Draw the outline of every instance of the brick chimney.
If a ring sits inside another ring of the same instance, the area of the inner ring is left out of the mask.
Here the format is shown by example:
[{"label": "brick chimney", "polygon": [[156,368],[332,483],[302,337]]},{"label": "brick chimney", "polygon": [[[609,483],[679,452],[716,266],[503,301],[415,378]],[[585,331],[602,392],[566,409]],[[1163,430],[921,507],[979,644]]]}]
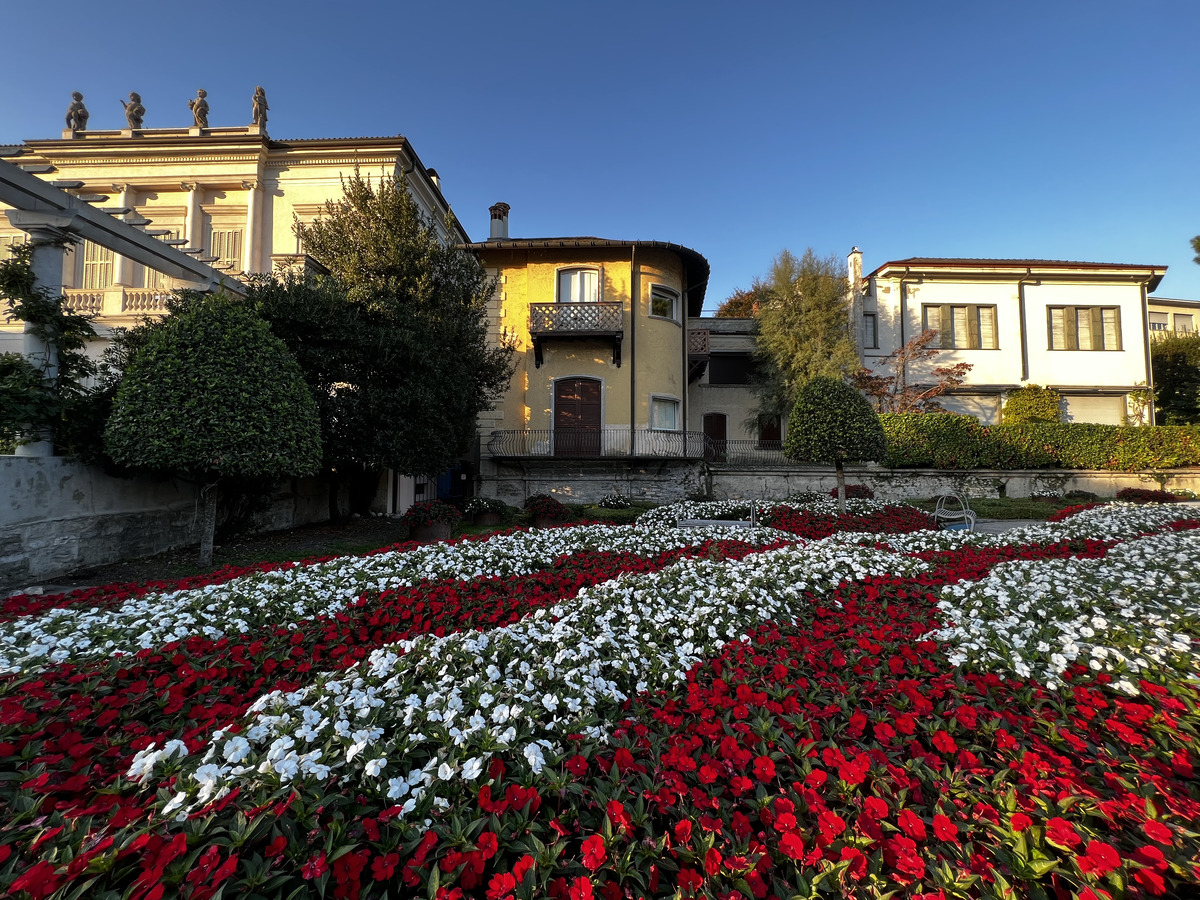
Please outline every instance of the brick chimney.
[{"label": "brick chimney", "polygon": [[499,202],[490,207],[491,221],[489,240],[504,240],[509,238],[509,213],[511,208],[509,204],[503,202]]}]

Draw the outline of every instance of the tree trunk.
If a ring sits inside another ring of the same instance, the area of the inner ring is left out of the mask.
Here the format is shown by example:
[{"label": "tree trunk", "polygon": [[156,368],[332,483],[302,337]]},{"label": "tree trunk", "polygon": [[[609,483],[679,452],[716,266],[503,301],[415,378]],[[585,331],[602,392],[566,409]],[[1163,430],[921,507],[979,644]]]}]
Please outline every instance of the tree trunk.
[{"label": "tree trunk", "polygon": [[839,508],[842,515],[846,514],[846,489],[843,463],[840,460],[835,463],[835,467],[837,486],[837,496]]},{"label": "tree trunk", "polygon": [[203,503],[203,510],[199,550],[199,565],[203,567],[211,566],[213,557],[214,537],[218,498],[218,483],[214,482],[204,486],[201,491]]}]

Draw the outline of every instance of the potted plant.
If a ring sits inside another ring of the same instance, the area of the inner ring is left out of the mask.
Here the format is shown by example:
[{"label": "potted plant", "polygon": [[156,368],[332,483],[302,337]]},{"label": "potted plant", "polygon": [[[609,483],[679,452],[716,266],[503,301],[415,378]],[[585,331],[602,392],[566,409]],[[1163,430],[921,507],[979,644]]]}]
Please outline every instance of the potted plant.
[{"label": "potted plant", "polygon": [[507,510],[507,505],[497,498],[475,497],[465,506],[465,514],[472,516],[472,523],[477,526],[484,526],[501,524]]},{"label": "potted plant", "polygon": [[529,497],[525,503],[525,509],[529,512],[535,527],[547,527],[559,524],[566,521],[570,516],[569,510],[555,498],[547,494],[537,494]]},{"label": "potted plant", "polygon": [[450,537],[455,526],[461,521],[462,513],[453,505],[437,500],[413,504],[402,517],[402,522],[410,528],[410,538],[417,540],[444,540]]}]

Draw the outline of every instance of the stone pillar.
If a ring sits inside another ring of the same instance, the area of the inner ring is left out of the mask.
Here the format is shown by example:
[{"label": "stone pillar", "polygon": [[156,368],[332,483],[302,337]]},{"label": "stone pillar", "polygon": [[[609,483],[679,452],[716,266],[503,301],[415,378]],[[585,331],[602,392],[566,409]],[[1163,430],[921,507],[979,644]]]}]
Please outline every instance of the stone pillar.
[{"label": "stone pillar", "polygon": [[203,232],[203,213],[201,205],[202,189],[198,183],[182,183],[181,188],[188,193],[188,197],[184,237],[187,242],[187,247],[208,250],[205,246],[205,236]]},{"label": "stone pillar", "polygon": [[[134,263],[126,257],[116,254],[114,260],[114,269],[113,280],[115,285],[123,287],[132,287],[134,276]],[[119,193],[118,207],[133,209],[136,203],[135,192],[126,184],[113,184],[113,191]],[[122,220],[126,217],[122,216]]]},{"label": "stone pillar", "polygon": [[247,192],[247,213],[242,260],[242,270],[247,274],[261,273],[262,218],[263,192],[259,181],[248,181],[241,184]]},{"label": "stone pillar", "polygon": [[[7,209],[6,214],[13,226],[29,234],[32,247],[32,265],[35,287],[56,298],[62,297],[66,245],[76,240],[71,231],[75,213],[46,213]],[[48,381],[56,380],[58,373],[57,349],[33,332],[31,323],[24,323],[23,354],[42,369]],[[28,457],[53,457],[53,433],[47,430],[37,435],[37,441],[22,444],[16,448],[16,455]]]}]

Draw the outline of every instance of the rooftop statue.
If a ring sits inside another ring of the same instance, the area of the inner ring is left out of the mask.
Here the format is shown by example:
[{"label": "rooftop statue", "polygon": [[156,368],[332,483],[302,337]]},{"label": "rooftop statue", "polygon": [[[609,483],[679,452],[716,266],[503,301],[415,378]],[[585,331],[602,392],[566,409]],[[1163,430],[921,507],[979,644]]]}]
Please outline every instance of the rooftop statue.
[{"label": "rooftop statue", "polygon": [[209,127],[208,119],[209,105],[206,100],[207,92],[202,89],[198,89],[196,98],[188,101],[188,107],[192,110],[194,118],[194,127],[205,128]]},{"label": "rooftop statue", "polygon": [[73,99],[66,113],[66,127],[71,130],[82,131],[86,130],[89,113],[83,102],[83,95],[79,92],[72,92]]},{"label": "rooftop statue", "polygon": [[254,92],[252,103],[252,124],[260,126],[265,126],[268,118],[267,113],[268,109],[267,100],[264,89],[260,86],[257,86]]},{"label": "rooftop statue", "polygon": [[145,109],[141,102],[140,94],[134,92],[129,93],[130,102],[121,101],[124,108],[127,121],[130,130],[137,130],[143,128],[143,118],[145,113]]}]

